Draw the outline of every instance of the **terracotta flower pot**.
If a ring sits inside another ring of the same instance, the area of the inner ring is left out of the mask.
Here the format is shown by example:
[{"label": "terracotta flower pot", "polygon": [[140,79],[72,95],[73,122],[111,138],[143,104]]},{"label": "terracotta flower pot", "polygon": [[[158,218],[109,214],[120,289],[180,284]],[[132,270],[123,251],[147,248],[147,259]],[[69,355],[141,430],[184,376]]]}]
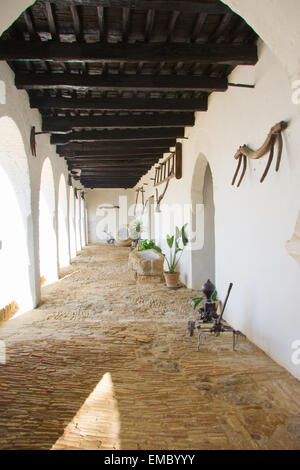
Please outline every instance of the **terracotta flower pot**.
[{"label": "terracotta flower pot", "polygon": [[178,286],[178,284],[180,273],[178,272],[172,273],[164,272],[164,275],[167,287],[173,287],[173,288]]}]

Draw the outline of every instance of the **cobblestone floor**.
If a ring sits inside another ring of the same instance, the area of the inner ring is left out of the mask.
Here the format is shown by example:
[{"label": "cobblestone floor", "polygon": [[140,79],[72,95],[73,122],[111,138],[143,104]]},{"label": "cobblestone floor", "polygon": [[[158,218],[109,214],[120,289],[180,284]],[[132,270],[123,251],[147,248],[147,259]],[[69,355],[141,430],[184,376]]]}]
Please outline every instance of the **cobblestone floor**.
[{"label": "cobblestone floor", "polygon": [[196,338],[188,338],[185,328],[191,312],[189,301],[196,293],[184,288],[170,292],[162,285],[136,284],[127,269],[128,249],[108,246],[90,246],[85,248],[59,282],[43,288],[42,301],[40,307],[0,326],[0,339],[6,343],[7,363],[0,366],[0,448],[19,449],[218,449],[300,449],[300,383],[248,341],[241,341],[236,352],[231,351],[231,337],[208,338],[201,351],[196,353]]}]

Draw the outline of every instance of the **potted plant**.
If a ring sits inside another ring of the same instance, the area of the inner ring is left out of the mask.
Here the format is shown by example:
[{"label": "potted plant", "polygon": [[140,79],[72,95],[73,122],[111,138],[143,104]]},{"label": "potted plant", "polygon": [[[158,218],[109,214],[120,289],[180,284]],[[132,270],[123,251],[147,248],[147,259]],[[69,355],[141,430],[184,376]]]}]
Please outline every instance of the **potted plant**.
[{"label": "potted plant", "polygon": [[188,239],[185,233],[185,229],[187,224],[185,224],[180,230],[177,226],[175,235],[171,236],[167,235],[167,243],[169,247],[169,256],[164,255],[166,261],[168,266],[168,271],[164,271],[164,275],[166,282],[167,286],[174,288],[178,286],[178,282],[180,273],[175,271],[184,249],[188,242]]}]

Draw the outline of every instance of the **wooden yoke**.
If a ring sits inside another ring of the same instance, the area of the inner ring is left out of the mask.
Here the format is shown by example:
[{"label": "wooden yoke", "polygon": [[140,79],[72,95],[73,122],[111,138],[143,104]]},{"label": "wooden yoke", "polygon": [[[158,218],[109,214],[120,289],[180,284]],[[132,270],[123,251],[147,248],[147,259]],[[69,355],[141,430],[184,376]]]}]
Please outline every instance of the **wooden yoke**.
[{"label": "wooden yoke", "polygon": [[264,172],[261,178],[260,182],[262,183],[266,177],[269,171],[274,155],[274,150],[276,142],[278,142],[278,147],[276,167],[275,169],[277,173],[280,167],[283,145],[282,133],[288,126],[288,122],[282,121],[272,127],[264,143],[258,150],[254,151],[245,145],[240,147],[234,156],[234,157],[238,162],[237,168],[232,181],[232,185],[234,185],[243,161],[243,168],[241,176],[237,186],[238,188],[241,184],[247,169],[247,158],[256,160],[261,158],[265,156],[269,152],[270,152],[268,161]]}]

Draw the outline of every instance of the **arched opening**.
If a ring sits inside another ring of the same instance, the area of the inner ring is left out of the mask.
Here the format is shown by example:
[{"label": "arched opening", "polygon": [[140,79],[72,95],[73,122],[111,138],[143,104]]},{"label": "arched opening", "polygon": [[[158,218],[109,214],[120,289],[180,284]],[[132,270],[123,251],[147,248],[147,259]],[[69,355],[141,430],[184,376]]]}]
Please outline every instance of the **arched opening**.
[{"label": "arched opening", "polygon": [[81,193],[80,204],[80,229],[81,241],[81,245],[83,248],[86,244],[85,221],[85,201],[83,197],[82,198],[83,193]]},{"label": "arched opening", "polygon": [[68,203],[67,196],[66,183],[64,175],[61,175],[59,184],[58,207],[58,249],[59,267],[62,268],[68,266],[70,262],[69,245],[68,220]]},{"label": "arched opening", "polygon": [[16,124],[10,117],[6,116],[0,119],[0,225],[0,321],[8,319],[17,312],[21,313],[33,307],[35,303],[35,293],[33,263],[29,260],[33,259],[32,219],[31,214],[30,185],[27,158],[21,134]]},{"label": "arched opening", "polygon": [[149,233],[150,239],[155,240],[155,203],[154,196],[151,196],[149,199]]},{"label": "arched opening", "polygon": [[75,257],[76,255],[76,242],[75,221],[75,200],[73,187],[70,187],[69,198],[69,223],[70,243],[70,253],[71,259]]},{"label": "arched opening", "polygon": [[89,238],[88,235],[88,213],[87,206],[85,203],[85,236],[86,246],[88,243]]},{"label": "arched opening", "polygon": [[197,160],[195,165],[192,183],[191,195],[193,212],[192,213],[192,224],[195,234],[192,246],[191,256],[192,266],[192,287],[196,289],[200,289],[204,282],[208,279],[215,283],[215,225],[214,218],[215,214],[214,207],[213,184],[212,174],[209,164],[204,156],[200,155]]},{"label": "arched opening", "polygon": [[54,181],[51,163],[49,159],[47,158],[44,163],[42,169],[40,185],[39,210],[39,246],[40,272],[41,282],[47,284],[58,279],[57,248],[55,224],[55,198]]},{"label": "arched opening", "polygon": [[80,225],[80,205],[79,194],[78,190],[75,189],[75,223],[76,243],[76,251],[79,252],[81,251],[81,239],[80,230],[81,232]]}]

